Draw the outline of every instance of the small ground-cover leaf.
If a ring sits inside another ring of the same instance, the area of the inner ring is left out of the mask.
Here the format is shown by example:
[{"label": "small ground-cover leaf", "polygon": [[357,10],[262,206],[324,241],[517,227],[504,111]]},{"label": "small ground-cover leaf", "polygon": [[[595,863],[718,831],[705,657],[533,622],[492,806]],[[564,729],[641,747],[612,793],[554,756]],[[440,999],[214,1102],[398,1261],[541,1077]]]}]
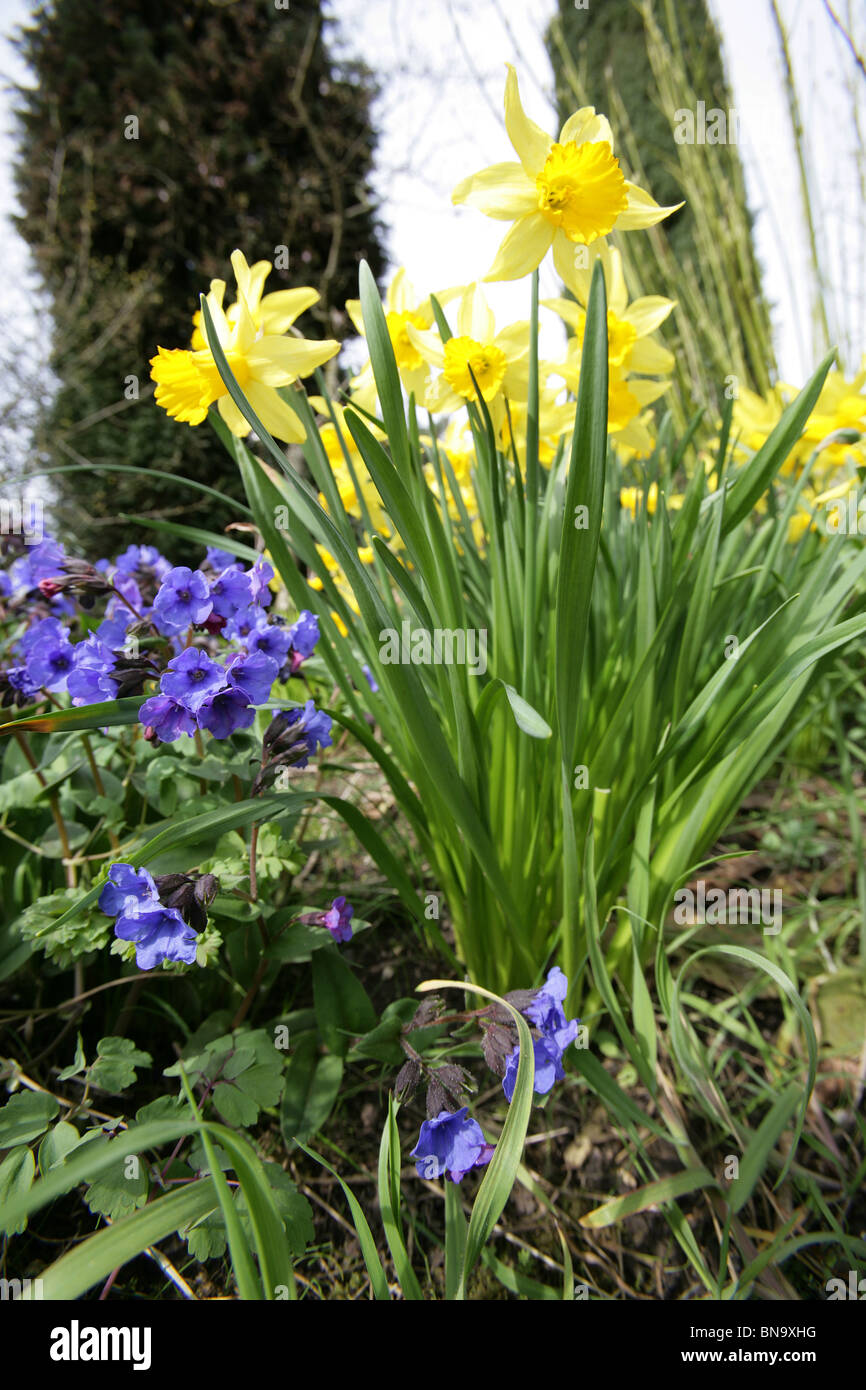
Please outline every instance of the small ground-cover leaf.
[{"label": "small ground-cover leaf", "polygon": [[26,1144],[43,1134],[59,1112],[60,1106],[54,1097],[43,1092],[21,1091],[12,1096],[0,1110],[0,1149],[9,1149],[21,1144]]}]

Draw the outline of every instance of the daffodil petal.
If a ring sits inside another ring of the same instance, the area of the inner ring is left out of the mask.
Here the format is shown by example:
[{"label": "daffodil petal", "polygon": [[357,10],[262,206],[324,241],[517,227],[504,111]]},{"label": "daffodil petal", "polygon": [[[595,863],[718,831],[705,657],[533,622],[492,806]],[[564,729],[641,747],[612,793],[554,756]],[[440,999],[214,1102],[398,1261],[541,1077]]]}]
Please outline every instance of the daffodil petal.
[{"label": "daffodil petal", "polygon": [[264,426],[273,437],[287,443],[303,443],[306,438],[306,431],[298,415],[272,388],[257,381],[250,381],[247,385],[245,393],[254,411]]},{"label": "daffodil petal", "polygon": [[575,330],[579,327],[585,317],[585,311],[574,299],[556,298],[541,300],[542,305],[556,313],[567,324]]},{"label": "daffodil petal", "polygon": [[609,247],[607,243],[603,242],[599,253],[603,263],[606,282],[608,308],[618,317],[623,317],[628,301],[628,293],[623,269],[622,258],[618,250]]},{"label": "daffodil petal", "polygon": [[257,329],[249,306],[245,298],[241,294],[233,307],[234,319],[228,346],[228,350],[232,350],[245,355],[255,342],[257,335]]},{"label": "daffodil petal", "polygon": [[495,318],[479,285],[474,283],[468,287],[462,298],[457,319],[459,334],[471,338],[479,343],[486,343],[493,339],[495,332]]},{"label": "daffodil petal", "polygon": [[474,207],[493,219],[512,220],[534,210],[537,204],[537,194],[534,183],[528,177],[518,162],[505,162],[492,165],[461,181],[452,192],[452,203]]},{"label": "daffodil petal", "polygon": [[271,263],[267,261],[259,261],[250,267],[242,251],[236,249],[231,256],[231,261],[239,291],[239,296],[243,296],[251,313],[255,313],[261,299],[265,279],[271,270]]},{"label": "daffodil petal", "polygon": [[529,360],[527,354],[522,357],[513,359],[507,367],[502,388],[502,394],[512,400],[521,400],[525,402],[528,393]]},{"label": "daffodil petal", "polygon": [[441,340],[435,330],[420,330],[411,323],[407,323],[406,330],[409,340],[426,361],[440,368],[444,365],[444,353]]},{"label": "daffodil petal", "polygon": [[530,326],[528,320],[507,325],[495,338],[494,342],[506,355],[510,361],[515,361],[526,355],[529,350],[529,334]]},{"label": "daffodil petal", "polygon": [[230,396],[227,394],[219,398],[217,405],[221,417],[233,435],[242,438],[250,432],[250,426],[243,415]]},{"label": "daffodil petal", "polygon": [[[435,296],[441,306],[448,304],[465,293],[467,286],[463,285],[451,287],[443,290],[436,291]],[[418,310],[423,314],[428,310],[429,300]]]},{"label": "daffodil petal", "polygon": [[338,352],[341,345],[335,340],[314,341],[294,338],[267,337],[257,341],[245,356],[253,377],[267,386],[274,387],[289,384],[295,378],[308,375]]},{"label": "daffodil petal", "polygon": [[643,337],[655,331],[667,318],[675,306],[675,302],[659,296],[646,296],[634,301],[621,316],[634,327],[639,337]]},{"label": "daffodil petal", "polygon": [[610,125],[605,116],[596,114],[595,107],[589,106],[580,109],[571,115],[563,125],[559,138],[559,143],[563,144],[573,141],[578,144],[588,142],[607,142],[613,150],[613,137]]},{"label": "daffodil petal", "polygon": [[610,432],[614,435],[617,448],[621,450],[626,448],[641,457],[648,455],[652,452],[653,440],[646,427],[640,420],[634,419],[620,429],[612,428]]},{"label": "daffodil petal", "polygon": [[628,388],[643,408],[656,400],[670,388],[671,383],[667,381],[663,382],[652,381],[628,377]]},{"label": "daffodil petal", "polygon": [[561,279],[583,305],[587,305],[594,264],[600,253],[601,242],[597,241],[591,246],[577,245],[569,240],[561,230],[557,230],[553,242],[553,258],[555,267]]},{"label": "daffodil petal", "polygon": [[505,92],[505,120],[507,132],[514,148],[527,175],[533,180],[546,160],[552,142],[549,135],[526,116],[520,99],[517,75],[513,66],[509,64],[507,68],[507,76]]},{"label": "daffodil petal", "polygon": [[543,259],[553,240],[554,229],[541,213],[535,212],[516,221],[501,244],[493,265],[485,277],[485,281],[511,280],[521,278],[537,267]]},{"label": "daffodil petal", "polygon": [[444,376],[440,376],[428,389],[427,393],[426,408],[435,414],[445,412],[450,413],[461,409],[466,405],[466,401],[455,392],[451,388]]},{"label": "daffodil petal", "polygon": [[[222,296],[217,297],[213,290],[213,285],[222,285],[224,290],[224,282],[212,282],[212,289],[206,298],[209,311],[211,315],[220,345],[225,349],[232,336],[232,331],[222,306]],[[201,332],[204,339],[204,348],[208,347],[205,326],[202,320]]]},{"label": "daffodil petal", "polygon": [[359,299],[354,299],[345,302],[345,308],[353,325],[360,336],[365,336],[365,331],[361,307],[361,303]]},{"label": "daffodil petal", "polygon": [[[408,394],[414,396],[415,402],[420,408],[425,408],[425,400],[429,368],[426,363],[421,367],[412,370],[404,369],[401,373],[401,378]],[[365,422],[368,428],[370,428],[369,422]]]},{"label": "daffodil petal", "polygon": [[644,190],[631,183],[625,183],[629,202],[626,210],[619,214],[616,221],[616,230],[631,230],[642,229],[655,225],[659,222],[684,206],[683,202],[676,205],[662,207]]},{"label": "daffodil petal", "polygon": [[283,335],[299,315],[318,302],[320,295],[313,287],[299,287],[270,293],[262,298],[259,308],[264,335]]},{"label": "daffodil petal", "polygon": [[659,344],[647,339],[642,339],[635,343],[631,350],[627,363],[629,371],[648,374],[665,373],[671,372],[675,365],[674,355],[668,350]]},{"label": "daffodil petal", "polygon": [[[193,350],[207,349],[207,342],[204,333],[203,316],[200,308],[193,315],[194,329],[190,345]],[[225,280],[213,279],[210,283],[210,294],[216,301],[218,305],[222,307],[226,288]]]},{"label": "daffodil petal", "polygon": [[851,491],[854,486],[851,479],[846,479],[832,488],[816,496],[814,500],[817,505],[821,505],[829,501],[837,500],[845,496]]},{"label": "daffodil petal", "polygon": [[386,312],[393,312],[402,313],[414,311],[416,297],[413,288],[408,280],[405,267],[400,267],[395,274],[388,288],[385,306]]}]

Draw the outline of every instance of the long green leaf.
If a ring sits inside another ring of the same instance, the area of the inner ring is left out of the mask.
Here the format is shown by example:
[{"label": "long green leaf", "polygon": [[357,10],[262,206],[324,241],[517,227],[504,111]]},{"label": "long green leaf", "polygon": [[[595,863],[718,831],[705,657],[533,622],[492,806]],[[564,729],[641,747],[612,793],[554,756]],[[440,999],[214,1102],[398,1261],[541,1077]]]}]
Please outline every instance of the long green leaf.
[{"label": "long green leaf", "polygon": [[[205,1178],[162,1196],[129,1216],[118,1220],[109,1227],[90,1236],[46,1268],[37,1282],[40,1297],[48,1301],[71,1301],[79,1298],[101,1280],[180,1228],[213,1212],[218,1206],[213,1180]],[[36,1298],[32,1288],[24,1298]]]},{"label": "long green leaf", "polygon": [[375,1298],[381,1301],[389,1301],[391,1297],[386,1275],[380,1259],[372,1233],[363,1211],[353,1192],[339,1175],[336,1169],[314,1150],[303,1144],[297,1143],[301,1149],[333,1175],[338,1182],[348,1203]]},{"label": "long green leaf", "polygon": [[393,1260],[398,1281],[404,1298],[408,1301],[423,1301],[423,1294],[413,1270],[406,1247],[400,1219],[400,1147],[396,1124],[396,1108],[393,1096],[389,1094],[389,1109],[380,1144],[378,1174],[378,1190],[380,1209],[386,1240]]},{"label": "long green leaf", "polygon": [[681,1196],[712,1186],[718,1186],[717,1180],[705,1168],[694,1168],[653,1182],[621,1197],[614,1198],[580,1217],[580,1224],[586,1228],[597,1229],[614,1224],[633,1214],[663,1206]]},{"label": "long green leaf", "polygon": [[738,1177],[732,1183],[729,1195],[729,1204],[734,1213],[739,1212],[748,1200],[765,1170],[769,1157],[789,1123],[801,1100],[802,1088],[796,1083],[785,1089],[776,1099],[770,1110],[753,1135],[740,1161]]},{"label": "long green leaf", "polygon": [[42,715],[30,716],[0,724],[0,736],[24,732],[71,732],[132,724],[137,722],[140,708],[145,697],[134,697],[47,713]]},{"label": "long green leaf", "polygon": [[208,1125],[203,1124],[199,1108],[192,1092],[182,1063],[180,1069],[181,1082],[189,1107],[199,1126],[217,1199],[225,1226],[229,1249],[241,1299],[247,1301],[262,1301],[262,1286],[253,1264],[249,1242],[226,1179],[218,1160]]},{"label": "long green leaf", "polygon": [[607,436],[608,358],[605,281],[601,263],[597,261],[593,274],[586,320],[574,433],[562,521],[555,613],[556,708],[562,758],[570,769],[578,717],[578,699],[602,517]]}]

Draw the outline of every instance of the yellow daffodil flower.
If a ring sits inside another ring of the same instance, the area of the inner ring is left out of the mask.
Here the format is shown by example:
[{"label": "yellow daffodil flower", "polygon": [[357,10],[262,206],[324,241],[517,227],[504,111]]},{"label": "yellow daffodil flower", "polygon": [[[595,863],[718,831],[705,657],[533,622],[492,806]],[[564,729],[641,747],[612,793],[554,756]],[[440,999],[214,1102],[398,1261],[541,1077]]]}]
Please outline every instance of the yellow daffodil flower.
[{"label": "yellow daffodil flower", "polygon": [[[629,511],[634,519],[638,511],[644,507],[644,490],[635,486],[625,486],[620,489],[620,504],[623,509]],[[650,486],[646,495],[645,507],[648,515],[654,515],[657,509],[658,501],[658,486],[654,481]]]},{"label": "yellow daffodil flower", "polygon": [[[627,457],[636,456],[643,457],[652,452],[653,440],[648,428],[648,421],[640,414],[670,388],[670,383],[625,375],[621,367],[611,367],[609,374],[608,399],[608,433],[614,437],[618,450]],[[580,359],[578,350],[570,348],[566,363],[555,368],[576,396],[579,387]]]},{"label": "yellow daffodil flower", "polygon": [[[620,252],[602,241],[592,248],[591,263],[600,258],[604,269],[608,307],[607,316],[609,364],[631,373],[654,375],[672,373],[675,363],[674,355],[653,339],[652,335],[667,318],[675,306],[675,302],[660,296],[644,296],[629,303]],[[544,299],[542,303],[555,312],[573,329],[577,348],[582,347],[592,269],[577,269],[572,265],[564,268],[563,281],[578,302],[564,298]]]},{"label": "yellow daffodil flower", "polygon": [[[272,292],[263,296],[264,283],[272,268],[271,262],[262,260],[250,267],[241,251],[236,250],[231,258],[240,297],[244,299],[257,331],[266,335],[284,335],[300,315],[319,301],[319,292],[310,287],[301,287]],[[194,329],[191,344],[193,350],[208,349],[200,308],[193,316]],[[222,307],[226,286],[223,280],[211,280],[211,290]],[[225,310],[228,323],[233,326],[237,319],[239,304],[235,303]]]},{"label": "yellow daffodil flower", "polygon": [[[831,533],[840,525],[839,512],[846,513],[848,494],[860,485],[851,475],[852,468],[866,466],[866,450],[863,437],[866,432],[866,370],[865,366],[850,382],[838,369],[830,372],[799,440],[794,444],[780,471],[782,475],[798,476],[812,455],[818,450],[809,476],[788,525],[788,540],[795,544],[809,530],[824,532],[815,520],[819,512],[826,509],[826,523]],[[749,457],[762,446],[797,393],[796,387],[780,382],[763,396],[741,387],[735,400],[733,416],[734,449],[739,458]],[[766,511],[766,500],[761,498],[756,505],[757,512]],[[830,504],[839,502],[838,509]]]},{"label": "yellow daffodil flower", "polygon": [[[434,315],[429,295],[423,298],[410,282],[404,268],[399,268],[386,291],[383,307],[398,370],[407,393],[414,395],[417,404],[423,408],[430,367],[408,335],[408,327],[427,331],[434,325]],[[368,362],[350,384],[352,396],[371,413],[376,413],[376,393],[372,365]],[[346,309],[359,336],[366,337],[360,300],[353,299],[346,302]],[[463,292],[461,287],[438,292],[436,296],[442,306]]]},{"label": "yellow daffodil flower", "polygon": [[[238,284],[238,299],[230,315],[222,307],[224,288],[211,291],[207,300],[218,339],[239,385],[266,429],[283,442],[302,443],[307,434],[296,412],[278,395],[276,388],[287,386],[309,373],[339,352],[340,344],[334,340],[318,342],[268,332],[264,324],[282,323],[292,311],[283,299],[281,311],[271,305],[266,316],[260,292],[264,277],[253,272],[240,251],[231,256]],[[228,394],[209,347],[195,349],[157,349],[157,356],[151,359],[152,377],[156,383],[155,400],[170,416],[193,426],[202,423],[211,404],[216,403],[222,418],[234,436],[245,437],[251,428]],[[262,326],[258,327],[242,287],[251,295]],[[305,303],[299,296],[291,304]],[[305,291],[308,300],[313,291]]]},{"label": "yellow daffodil flower", "polygon": [[491,414],[495,431],[500,431],[505,415],[505,400],[526,398],[528,386],[529,325],[525,322],[510,325],[497,335],[494,316],[479,285],[470,285],[462,294],[457,314],[457,333],[443,344],[436,330],[422,331],[410,324],[407,328],[408,336],[424,360],[441,369],[439,377],[427,388],[427,408],[433,412],[452,412],[477,399],[475,383]]},{"label": "yellow daffodil flower", "polygon": [[[794,473],[824,441],[829,441],[816,460],[812,475],[816,478],[846,463],[862,467],[866,462],[866,358],[859,372],[849,381],[841,371],[835,370],[828,374],[802,435],[784,466],[783,473]],[[781,382],[765,397],[741,388],[734,406],[734,430],[740,434],[740,443],[753,452],[758,449],[777,425],[781,415],[796,394],[796,387]],[[845,431],[844,435],[833,438],[839,431]]]},{"label": "yellow daffodil flower", "polygon": [[860,480],[847,477],[832,488],[816,494],[810,489],[811,496],[804,501],[799,501],[795,513],[788,523],[788,538],[792,543],[798,541],[806,530],[813,530],[824,536],[825,530],[817,524],[817,515],[824,513],[826,530],[831,534],[842,533],[847,534],[849,514],[851,510],[858,519],[857,533],[859,534],[859,518],[857,501],[861,488]]},{"label": "yellow daffodil flower", "polygon": [[525,115],[520,99],[516,71],[509,64],[505,92],[505,125],[519,161],[493,165],[460,182],[452,194],[453,203],[472,205],[494,219],[513,222],[485,280],[517,280],[537,268],[551,247],[560,276],[565,266],[574,267],[576,246],[587,246],[616,229],[622,231],[651,227],[672,213],[677,207],[660,207],[647,192],[627,181],[613,152],[613,136],[608,120],[592,107],[581,108],[566,121],[555,141]]},{"label": "yellow daffodil flower", "polygon": [[[838,467],[847,461],[862,467],[866,462],[866,450],[863,445],[866,434],[866,357],[860,371],[849,382],[841,371],[834,370],[829,373],[815,407],[806,425],[805,438],[811,450],[843,430],[845,434],[832,440],[822,451],[821,457],[828,466]],[[861,436],[859,440],[852,439],[853,433]]]},{"label": "yellow daffodil flower", "polygon": [[[795,394],[794,388],[778,384],[764,397],[740,385],[734,403],[732,425],[732,436],[741,455],[744,449],[750,453],[758,450],[778,423],[782,413]],[[792,449],[783,468],[789,472],[799,468],[803,461],[805,450],[802,439]]]}]

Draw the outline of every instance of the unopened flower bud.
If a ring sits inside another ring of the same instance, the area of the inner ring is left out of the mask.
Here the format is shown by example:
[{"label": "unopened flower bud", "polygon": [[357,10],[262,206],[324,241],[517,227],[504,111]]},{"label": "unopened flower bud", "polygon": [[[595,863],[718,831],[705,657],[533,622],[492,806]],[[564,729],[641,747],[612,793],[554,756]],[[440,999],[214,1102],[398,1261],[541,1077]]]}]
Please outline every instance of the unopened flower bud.
[{"label": "unopened flower bud", "polygon": [[395,1098],[401,1102],[409,1098],[414,1092],[421,1077],[421,1066],[417,1059],[409,1057],[400,1070],[395,1080],[394,1087]]}]

